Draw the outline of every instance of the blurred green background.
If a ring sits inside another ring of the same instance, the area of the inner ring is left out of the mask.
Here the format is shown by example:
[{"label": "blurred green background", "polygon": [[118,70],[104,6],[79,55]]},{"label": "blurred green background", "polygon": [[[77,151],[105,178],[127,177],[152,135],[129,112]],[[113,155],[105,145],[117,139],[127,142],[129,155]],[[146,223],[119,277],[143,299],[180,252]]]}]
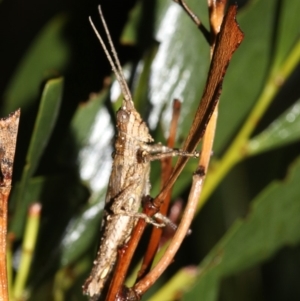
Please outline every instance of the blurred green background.
[{"label": "blurred green background", "polygon": [[[81,291],[81,286],[89,271],[97,248],[102,207],[110,170],[115,112],[120,104],[117,85],[110,76],[110,67],[88,22],[90,14],[103,35],[97,12],[98,1],[4,1],[0,2],[1,54],[0,59],[1,117],[20,107],[21,117],[14,170],[13,189],[10,200],[9,229],[11,240],[9,269],[13,278],[10,288],[12,300],[86,300]],[[173,300],[300,300],[300,217],[300,129],[300,21],[299,16],[300,4],[299,0],[242,1],[237,19],[246,37],[234,56],[223,85],[214,153],[196,218],[192,225],[192,234],[186,238],[174,262],[145,298],[162,301]],[[183,102],[177,141],[179,147],[186,136],[203,90],[209,66],[209,46],[191,21],[177,5],[168,0],[118,1],[103,0],[101,5],[133,94],[137,109],[148,122],[156,141],[165,142],[171,115],[172,99],[176,97]],[[40,222],[28,237],[38,233],[31,264],[24,264],[24,231],[30,205],[36,202],[43,204]],[[191,161],[174,187],[173,199],[185,202],[196,163]],[[187,2],[207,26],[208,23],[206,0],[191,0]],[[152,197],[158,193],[159,164],[155,162],[152,169]],[[147,236],[140,245],[146,245]]]}]

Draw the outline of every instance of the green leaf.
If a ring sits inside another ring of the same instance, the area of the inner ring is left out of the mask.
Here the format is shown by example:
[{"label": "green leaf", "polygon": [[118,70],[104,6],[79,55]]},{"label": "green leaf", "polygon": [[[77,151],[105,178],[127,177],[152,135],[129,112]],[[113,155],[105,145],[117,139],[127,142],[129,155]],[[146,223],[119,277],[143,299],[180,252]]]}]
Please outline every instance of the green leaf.
[{"label": "green leaf", "polygon": [[249,155],[253,155],[287,145],[300,139],[300,130],[299,132],[300,124],[300,99],[274,121],[270,124],[271,125],[258,135],[254,137],[249,141],[247,151]]},{"label": "green leaf", "polygon": [[35,100],[39,95],[41,82],[46,79],[59,76],[68,63],[69,57],[69,47],[62,35],[62,31],[66,23],[67,19],[66,17],[61,15],[54,18],[43,28],[23,58],[8,86],[4,95],[3,108],[3,113],[6,114],[18,108],[24,110],[30,107]]},{"label": "green leaf", "polygon": [[27,153],[26,160],[28,171],[28,177],[32,176],[36,169],[38,165],[40,158],[44,151],[51,136],[52,131],[54,127],[58,116],[59,110],[61,104],[63,89],[63,78],[56,78],[48,81],[45,86],[43,91],[39,108],[37,116],[35,123],[34,130],[32,134],[28,152]]},{"label": "green leaf", "polygon": [[95,238],[101,239],[99,237],[100,222],[103,210],[103,204],[105,196],[105,190],[96,197],[97,201],[91,201],[82,212],[81,212],[71,220],[64,234],[60,244],[61,254],[60,262],[61,266],[65,266],[73,263],[92,246],[95,246]]},{"label": "green leaf", "polygon": [[103,105],[103,103],[107,97],[107,92],[106,90],[98,94],[93,94],[86,104],[85,103],[79,106],[71,122],[71,130],[72,136],[75,140],[79,151],[78,155],[79,173],[80,179],[87,184],[92,193],[97,193],[106,187],[110,173],[112,158],[111,160],[112,148],[111,142],[114,134],[114,128],[112,124],[111,117],[107,110]]},{"label": "green leaf", "polygon": [[75,140],[78,148],[84,148],[89,142],[97,117],[103,106],[104,101],[107,97],[107,91],[97,94],[92,94],[89,100],[85,103],[80,104],[75,113],[71,123],[71,130],[74,135]]},{"label": "green leaf", "polygon": [[175,277],[172,278],[170,282],[167,283],[162,290],[161,290],[156,294],[149,299],[147,300],[150,301],[163,300],[165,301],[174,300],[173,295],[174,291],[174,287],[187,287],[191,286],[194,282],[194,278],[198,270],[194,267],[188,267],[181,270],[177,273]]},{"label": "green leaf", "polygon": [[299,217],[300,213],[299,191],[300,173],[300,160],[298,159],[293,165],[284,181],[276,181],[269,185],[264,191],[259,194],[253,202],[248,215],[243,219],[236,221],[221,240],[206,257],[199,267],[199,275],[191,291],[185,295],[183,300],[196,300],[196,296],[201,296],[207,301],[217,300],[216,294],[220,280],[224,277],[238,273],[270,257],[281,248],[287,245],[294,245],[300,242],[300,221]]},{"label": "green leaf", "polygon": [[26,198],[26,192],[31,193],[27,188],[27,184],[37,169],[40,159],[51,136],[54,126],[56,122],[61,102],[63,87],[63,78],[58,78],[47,81],[43,91],[39,108],[33,132],[31,138],[29,148],[26,157],[26,163],[23,170],[18,197],[15,206],[16,210],[11,225],[11,231],[13,231],[17,237],[22,233],[23,224],[25,221],[26,212],[29,204],[24,202]]},{"label": "green leaf", "polygon": [[[169,2],[163,5],[160,3],[165,1],[158,1],[156,13],[155,28],[155,38],[160,44],[152,65],[151,70],[149,93],[151,105],[153,106],[149,121],[151,127],[155,129],[159,116],[165,132],[168,131],[172,113],[172,103],[174,98],[180,99],[183,103],[183,107],[180,117],[180,124],[178,128],[178,137],[185,137],[189,128],[202,94],[207,75],[209,64],[209,46],[200,32],[183,11],[180,6],[175,3]],[[189,1],[189,7],[190,5],[205,23],[207,19],[206,13],[207,9],[205,1]]]},{"label": "green leaf", "polygon": [[78,156],[78,166],[80,179],[88,186],[91,193],[90,197],[85,207],[71,219],[63,236],[60,243],[61,255],[61,265],[64,266],[72,263],[91,247],[95,245],[95,237],[98,237],[100,225],[100,220],[104,205],[104,200],[109,176],[111,168],[111,155],[112,151],[111,142],[114,131],[111,122],[111,118],[103,104],[108,95],[108,91],[104,90],[98,94],[92,94],[89,100],[85,103],[79,106],[71,122],[71,134],[79,151]]}]

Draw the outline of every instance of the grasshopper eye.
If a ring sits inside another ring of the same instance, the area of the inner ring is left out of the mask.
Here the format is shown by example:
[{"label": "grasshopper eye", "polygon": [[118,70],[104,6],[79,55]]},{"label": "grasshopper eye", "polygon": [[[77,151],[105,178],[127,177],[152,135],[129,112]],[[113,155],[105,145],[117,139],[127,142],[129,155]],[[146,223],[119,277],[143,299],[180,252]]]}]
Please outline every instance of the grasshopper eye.
[{"label": "grasshopper eye", "polygon": [[130,113],[125,110],[126,109],[120,108],[117,113],[117,119],[120,123],[124,123],[125,124],[129,122]]}]

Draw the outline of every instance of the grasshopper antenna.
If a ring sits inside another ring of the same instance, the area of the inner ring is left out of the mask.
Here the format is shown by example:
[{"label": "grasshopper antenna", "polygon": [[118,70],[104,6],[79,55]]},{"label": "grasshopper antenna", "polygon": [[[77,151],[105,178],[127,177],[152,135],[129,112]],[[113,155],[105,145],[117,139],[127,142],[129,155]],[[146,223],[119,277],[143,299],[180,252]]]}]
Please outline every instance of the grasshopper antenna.
[{"label": "grasshopper antenna", "polygon": [[109,45],[110,46],[112,55],[109,52],[103,40],[95,26],[91,18],[92,17],[89,17],[89,21],[102,47],[105,53],[115,75],[120,85],[126,104],[130,103],[133,104],[132,97],[123,73],[120,62],[109,31],[105,20],[102,11],[101,7],[99,4],[98,8],[101,21],[105,30]]}]

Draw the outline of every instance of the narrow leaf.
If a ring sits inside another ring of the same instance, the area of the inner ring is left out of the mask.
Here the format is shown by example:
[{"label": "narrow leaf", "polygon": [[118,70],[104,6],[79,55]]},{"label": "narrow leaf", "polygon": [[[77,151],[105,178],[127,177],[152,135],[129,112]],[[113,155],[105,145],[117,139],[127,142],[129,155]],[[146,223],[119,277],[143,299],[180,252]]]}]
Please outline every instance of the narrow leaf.
[{"label": "narrow leaf", "polygon": [[26,158],[26,163],[23,170],[20,186],[16,203],[15,205],[16,211],[13,217],[11,225],[11,229],[18,238],[22,233],[23,226],[25,221],[26,214],[29,204],[24,202],[26,193],[31,193],[26,189],[30,179],[33,175],[39,163],[40,159],[49,140],[57,118],[62,96],[63,82],[63,78],[58,78],[47,81],[43,91],[39,108],[34,128]]},{"label": "narrow leaf", "polygon": [[41,31],[23,58],[8,86],[4,94],[3,107],[4,112],[9,112],[20,107],[24,110],[32,105],[39,95],[40,91],[40,86],[42,81],[51,77],[58,76],[65,67],[68,61],[69,55],[69,49],[65,39],[62,36],[62,30],[66,22],[66,18],[63,16],[58,16],[49,22]]},{"label": "narrow leaf", "polygon": [[274,121],[270,124],[271,125],[258,135],[254,137],[249,141],[248,146],[248,155],[253,155],[287,145],[300,139],[300,130],[299,132],[300,124],[300,99],[293,104],[293,105]]}]

